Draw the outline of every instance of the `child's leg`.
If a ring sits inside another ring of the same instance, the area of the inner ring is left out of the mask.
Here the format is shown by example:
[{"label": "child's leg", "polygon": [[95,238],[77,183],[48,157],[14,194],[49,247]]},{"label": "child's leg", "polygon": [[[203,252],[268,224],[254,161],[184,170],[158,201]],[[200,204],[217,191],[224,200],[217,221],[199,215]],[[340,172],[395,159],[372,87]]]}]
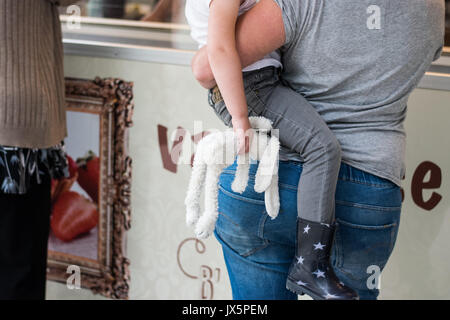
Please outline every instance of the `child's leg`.
[{"label": "child's leg", "polygon": [[299,154],[304,161],[302,174],[299,182],[297,204],[299,217],[310,221],[330,224],[334,221],[335,193],[341,158],[341,151],[340,146],[335,136],[315,109],[302,95],[289,88],[281,83],[276,68],[267,68],[256,72],[249,73],[244,76],[249,111],[265,117],[271,120],[274,128],[278,130],[278,134],[281,144]]},{"label": "child's leg", "polygon": [[303,169],[298,188],[297,208],[299,217],[311,221],[330,224],[334,221],[335,193],[341,159],[341,151],[340,146],[336,138],[324,121],[311,104],[301,95],[279,83],[269,91],[265,89],[255,93],[256,97],[264,103],[265,108],[261,115],[273,121],[273,127],[278,130],[280,143],[298,153],[303,161]]}]

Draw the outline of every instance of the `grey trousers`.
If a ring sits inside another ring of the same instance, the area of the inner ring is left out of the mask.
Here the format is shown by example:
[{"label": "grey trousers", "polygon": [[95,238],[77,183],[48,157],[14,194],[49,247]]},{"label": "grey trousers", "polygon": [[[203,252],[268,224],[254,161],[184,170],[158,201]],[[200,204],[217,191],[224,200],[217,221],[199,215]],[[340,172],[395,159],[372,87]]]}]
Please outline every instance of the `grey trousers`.
[{"label": "grey trousers", "polygon": [[[298,216],[307,220],[329,224],[334,221],[335,202],[335,193],[341,159],[341,151],[339,143],[334,135],[312,105],[301,95],[283,84],[279,76],[279,69],[272,67],[268,67],[258,70],[244,73],[244,82],[249,116],[263,116],[271,120],[274,128],[278,129],[280,144],[299,154],[299,158],[303,163],[303,170],[299,181],[297,199],[297,208]],[[209,90],[209,103],[217,115],[227,126],[231,127],[231,116],[228,111],[217,87]]]}]

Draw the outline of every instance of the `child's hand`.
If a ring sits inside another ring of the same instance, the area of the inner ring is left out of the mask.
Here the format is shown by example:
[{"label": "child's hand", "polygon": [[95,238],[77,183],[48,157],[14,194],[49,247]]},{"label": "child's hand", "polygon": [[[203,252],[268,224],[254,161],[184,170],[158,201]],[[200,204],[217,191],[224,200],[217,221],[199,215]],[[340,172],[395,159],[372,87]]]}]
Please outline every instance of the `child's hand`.
[{"label": "child's hand", "polygon": [[250,123],[248,117],[244,117],[240,118],[232,118],[232,125],[237,138],[238,146],[238,155],[244,154],[249,152],[250,145],[253,137],[253,131]]}]

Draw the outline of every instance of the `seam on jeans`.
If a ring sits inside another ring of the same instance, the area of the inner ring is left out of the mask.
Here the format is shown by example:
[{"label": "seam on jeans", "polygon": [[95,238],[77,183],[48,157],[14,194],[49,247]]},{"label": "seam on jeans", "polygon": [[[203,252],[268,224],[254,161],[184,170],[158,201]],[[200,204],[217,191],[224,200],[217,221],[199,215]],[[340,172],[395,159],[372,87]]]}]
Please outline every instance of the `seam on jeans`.
[{"label": "seam on jeans", "polygon": [[223,245],[224,244],[235,253],[241,257],[244,258],[246,258],[250,256],[258,251],[263,249],[267,247],[270,244],[266,243],[263,243],[262,245],[255,248],[250,249],[244,253],[239,253],[232,245],[232,244],[227,242],[223,237],[223,235],[220,229],[215,229],[214,232],[214,234],[220,238],[219,242]]},{"label": "seam on jeans", "polygon": [[[369,275],[364,269],[364,276],[361,278],[356,278],[354,272],[350,271],[347,271],[343,265],[340,266],[336,266],[337,269],[348,278],[353,281],[357,281],[359,282],[364,279],[368,279]],[[387,263],[389,259],[386,259],[388,260],[374,262],[372,263],[380,267],[380,271],[384,271],[383,270]],[[361,264],[347,264],[346,267],[357,266],[355,267],[361,268]],[[377,288],[371,289],[366,288],[368,289],[366,290],[378,290]]]},{"label": "seam on jeans", "polygon": [[367,182],[359,180],[351,179],[347,177],[340,177],[339,180],[341,181],[345,181],[368,186],[380,188],[399,188],[398,186],[393,183],[377,183]]},{"label": "seam on jeans", "polygon": [[265,205],[265,201],[263,200],[259,200],[245,197],[238,195],[237,195],[226,190],[220,185],[219,184],[219,189],[225,194],[229,196],[238,200],[250,203],[261,205]]},{"label": "seam on jeans", "polygon": [[[298,186],[290,185],[291,184],[281,183],[279,181],[279,186],[287,189],[296,190],[298,189]],[[228,169],[229,170],[223,170],[222,173],[223,174],[235,175],[236,172],[237,171]],[[254,180],[256,179],[252,176],[249,176],[249,180],[255,181]]]},{"label": "seam on jeans", "polygon": [[336,225],[335,234],[333,242],[332,248],[334,251],[334,259],[335,257],[334,266],[336,267],[341,265],[342,260],[342,256],[340,248],[340,236],[339,229],[340,225],[337,223]]},{"label": "seam on jeans", "polygon": [[380,211],[396,211],[401,210],[401,204],[400,206],[392,207],[386,207],[373,205],[356,203],[338,200],[336,200],[336,204],[347,206],[354,207],[371,210]]},{"label": "seam on jeans", "polygon": [[264,242],[264,244],[259,247],[253,249],[248,252],[245,252],[247,253],[240,255],[243,257],[248,257],[252,255],[258,251],[259,251],[266,248],[267,246],[268,248],[269,243],[266,242],[262,239]]},{"label": "seam on jeans", "polygon": [[346,160],[342,160],[340,161],[344,163],[352,167],[353,167],[362,171],[373,175],[379,178],[385,179],[387,180],[396,186],[400,188],[401,184],[400,180],[396,177],[389,174],[387,174],[371,167],[366,167],[362,166],[358,163],[352,161]]},{"label": "seam on jeans", "polygon": [[221,211],[218,211],[219,215],[221,215],[231,223],[238,227],[239,227],[241,226],[232,219],[225,213]]},{"label": "seam on jeans", "polygon": [[345,221],[339,218],[337,218],[336,221],[338,224],[350,227],[355,229],[370,230],[381,230],[393,228],[397,227],[397,222],[394,222],[389,224],[376,226],[372,225],[363,225],[355,224],[348,222]]},{"label": "seam on jeans", "polygon": [[268,216],[266,210],[264,210],[264,213],[259,221],[258,234],[258,236],[266,242],[266,240],[264,238],[264,229],[265,223],[267,219]]},{"label": "seam on jeans", "polygon": [[258,73],[251,78],[248,78],[244,77],[244,84],[246,89],[248,88],[254,91],[255,93],[259,91],[260,89],[265,88],[269,86],[275,86],[279,84],[281,82],[279,74],[273,70],[266,70],[265,72],[257,71],[256,72]]},{"label": "seam on jeans", "polygon": [[[398,227],[397,228],[393,228],[391,231],[391,235],[390,252],[392,253],[394,249],[397,237]],[[397,222],[396,225],[398,224]]]},{"label": "seam on jeans", "polygon": [[258,102],[262,105],[262,111],[261,109],[259,113],[256,113],[256,110],[255,112],[253,106],[252,109],[255,113],[256,114],[260,116],[261,115],[266,111],[267,107],[267,106],[258,95],[255,90],[259,90],[258,89],[254,89],[253,83],[249,88],[250,90],[248,94],[251,94],[257,101]]},{"label": "seam on jeans", "polygon": [[257,262],[250,260],[247,259],[238,253],[227,243],[221,237],[216,231],[214,231],[214,235],[215,235],[217,240],[222,247],[223,252],[224,251],[223,247],[225,247],[233,253],[231,254],[233,254],[237,255],[239,259],[246,259],[246,262],[260,269],[267,270],[271,272],[283,275],[287,274],[278,270],[267,267],[265,264]]},{"label": "seam on jeans", "polygon": [[299,190],[298,189],[298,186],[291,185],[282,183],[279,183],[280,188],[281,187],[285,187],[283,188],[288,189],[295,191]]}]

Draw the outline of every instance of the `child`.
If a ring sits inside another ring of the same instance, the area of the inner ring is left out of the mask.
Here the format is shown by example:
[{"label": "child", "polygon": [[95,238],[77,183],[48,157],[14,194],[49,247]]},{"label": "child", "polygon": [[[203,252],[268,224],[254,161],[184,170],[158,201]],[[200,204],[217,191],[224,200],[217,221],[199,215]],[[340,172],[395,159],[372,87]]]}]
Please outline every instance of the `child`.
[{"label": "child", "polygon": [[208,58],[217,84],[216,88],[210,90],[210,104],[226,125],[232,126],[238,138],[239,153],[247,153],[251,137],[246,137],[244,133],[251,127],[247,116],[263,116],[271,120],[274,128],[278,129],[280,142],[300,155],[304,162],[298,189],[298,212],[296,257],[290,268],[287,281],[287,288],[299,294],[305,293],[316,299],[357,299],[357,293],[342,284],[334,273],[329,261],[330,252],[334,231],[334,198],[340,164],[340,146],[335,137],[312,105],[301,95],[280,83],[279,74],[282,67],[280,52],[274,52],[242,70],[241,62],[236,47],[235,33],[237,17],[251,9],[259,0],[186,0],[186,18],[191,27],[191,36],[198,42],[200,47],[207,45]]}]

